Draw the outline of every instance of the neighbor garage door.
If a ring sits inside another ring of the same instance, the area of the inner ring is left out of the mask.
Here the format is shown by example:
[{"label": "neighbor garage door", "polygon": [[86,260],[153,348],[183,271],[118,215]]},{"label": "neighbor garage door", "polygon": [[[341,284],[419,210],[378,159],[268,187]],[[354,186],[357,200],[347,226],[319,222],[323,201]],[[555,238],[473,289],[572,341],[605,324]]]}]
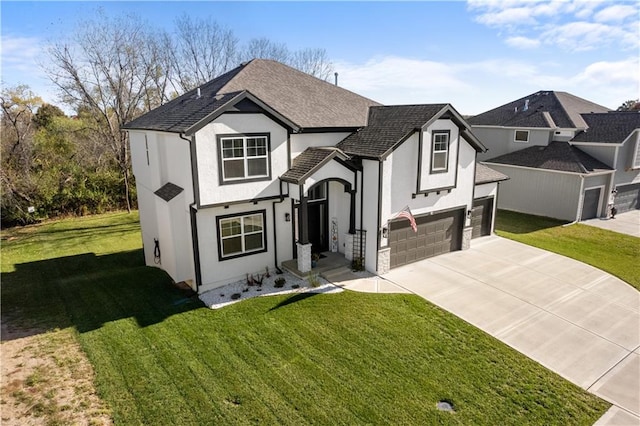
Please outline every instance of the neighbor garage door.
[{"label": "neighbor garage door", "polygon": [[418,230],[416,234],[411,228],[409,221],[405,219],[391,222],[390,226],[389,241],[391,257],[391,268],[396,267],[441,254],[461,249],[464,209],[415,217]]},{"label": "neighbor garage door", "polygon": [[619,213],[636,209],[640,209],[640,183],[638,184],[634,184],[619,186],[615,189],[618,191],[615,198],[614,204],[616,208]]},{"label": "neighbor garage door", "polygon": [[491,227],[493,210],[493,197],[483,198],[474,200],[471,219],[472,233],[472,238],[476,238],[482,236],[490,235],[491,231]]}]

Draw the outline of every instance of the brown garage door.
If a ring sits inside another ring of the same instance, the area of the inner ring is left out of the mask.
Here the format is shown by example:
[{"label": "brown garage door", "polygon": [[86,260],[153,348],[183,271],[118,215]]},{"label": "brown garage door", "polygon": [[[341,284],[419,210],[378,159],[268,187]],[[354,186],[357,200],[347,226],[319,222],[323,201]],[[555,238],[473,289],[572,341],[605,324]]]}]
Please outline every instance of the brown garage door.
[{"label": "brown garage door", "polygon": [[471,219],[472,233],[472,238],[476,238],[482,236],[490,235],[491,231],[491,227],[493,210],[493,197],[483,198],[474,200]]},{"label": "brown garage door", "polygon": [[393,221],[390,225],[389,241],[391,258],[391,268],[396,267],[441,254],[461,249],[464,209],[429,215],[415,216],[418,232],[414,233],[410,226],[409,221],[405,219]]}]

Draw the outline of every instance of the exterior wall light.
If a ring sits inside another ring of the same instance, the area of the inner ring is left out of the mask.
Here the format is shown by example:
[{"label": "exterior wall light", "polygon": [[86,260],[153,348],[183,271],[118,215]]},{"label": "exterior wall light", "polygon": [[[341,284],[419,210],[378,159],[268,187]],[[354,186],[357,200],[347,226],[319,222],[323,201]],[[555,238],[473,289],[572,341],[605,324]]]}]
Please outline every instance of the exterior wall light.
[{"label": "exterior wall light", "polygon": [[290,222],[291,221],[291,217],[290,213],[285,213],[285,220],[286,222]]}]

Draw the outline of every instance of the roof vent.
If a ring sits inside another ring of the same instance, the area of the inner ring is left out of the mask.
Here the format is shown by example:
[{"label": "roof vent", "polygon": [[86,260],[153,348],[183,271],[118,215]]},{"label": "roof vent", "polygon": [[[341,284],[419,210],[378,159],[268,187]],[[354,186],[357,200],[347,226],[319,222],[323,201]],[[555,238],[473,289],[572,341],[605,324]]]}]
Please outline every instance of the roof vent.
[{"label": "roof vent", "polygon": [[196,99],[202,98],[201,97],[201,91],[200,87],[197,88],[197,92]]},{"label": "roof vent", "polygon": [[514,113],[517,113],[518,112],[518,108],[519,107],[515,106],[514,111]]},{"label": "roof vent", "polygon": [[335,81],[335,85],[338,86],[338,72],[336,72],[334,73]]},{"label": "roof vent", "polygon": [[527,99],[526,98],[524,106],[523,111],[527,111],[529,107],[529,100]]}]

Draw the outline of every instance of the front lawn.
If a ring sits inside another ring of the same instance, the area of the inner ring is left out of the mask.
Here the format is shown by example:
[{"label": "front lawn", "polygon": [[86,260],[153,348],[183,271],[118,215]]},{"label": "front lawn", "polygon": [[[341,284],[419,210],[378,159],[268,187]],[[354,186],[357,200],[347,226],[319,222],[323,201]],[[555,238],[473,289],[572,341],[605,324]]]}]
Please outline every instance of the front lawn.
[{"label": "front lawn", "polygon": [[[143,266],[139,232],[134,215],[121,214],[58,222],[2,232],[2,312],[42,327],[72,329],[95,369],[97,390],[110,409],[116,424],[184,425],[189,424],[393,424],[592,425],[610,406],[484,333],[414,295],[387,295],[352,293],[266,297],[251,299],[213,312],[172,286],[164,272]],[[455,413],[437,411],[436,403],[443,400],[453,403]]]},{"label": "front lawn", "polygon": [[554,219],[503,210],[499,210],[496,217],[496,234],[517,241],[563,255],[591,265],[617,276],[640,291],[640,239],[635,237],[581,224],[563,226],[566,222]]}]

